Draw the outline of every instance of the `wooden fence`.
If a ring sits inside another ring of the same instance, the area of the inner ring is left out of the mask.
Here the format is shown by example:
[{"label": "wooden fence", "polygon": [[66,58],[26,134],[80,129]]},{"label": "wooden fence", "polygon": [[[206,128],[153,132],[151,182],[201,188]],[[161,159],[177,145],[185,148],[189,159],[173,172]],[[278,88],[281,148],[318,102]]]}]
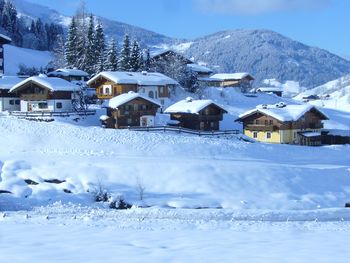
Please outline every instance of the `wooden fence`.
[{"label": "wooden fence", "polygon": [[87,110],[85,111],[80,111],[60,112],[51,112],[47,111],[35,112],[29,112],[13,111],[9,113],[12,116],[20,117],[25,118],[27,117],[31,118],[40,117],[61,117],[78,116],[82,116],[95,115],[97,111],[93,110]]},{"label": "wooden fence", "polygon": [[202,131],[189,129],[181,127],[165,126],[154,126],[150,127],[128,127],[129,130],[134,131],[144,131],[151,132],[153,131],[158,132],[156,131],[165,132],[170,132],[183,133],[196,135],[200,136],[221,135],[230,135],[234,134],[236,135],[240,133],[239,130],[233,130],[213,131]]}]

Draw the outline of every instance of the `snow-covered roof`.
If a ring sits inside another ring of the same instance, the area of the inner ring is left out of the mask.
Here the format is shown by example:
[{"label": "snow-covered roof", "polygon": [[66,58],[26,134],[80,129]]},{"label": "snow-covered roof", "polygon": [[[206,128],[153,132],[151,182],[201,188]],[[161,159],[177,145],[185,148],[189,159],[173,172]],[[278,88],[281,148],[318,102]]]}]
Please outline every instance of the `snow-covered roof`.
[{"label": "snow-covered roof", "polygon": [[210,79],[223,80],[240,80],[249,76],[250,77],[253,79],[255,78],[248,73],[245,72],[241,73],[221,73],[215,74],[210,77]]},{"label": "snow-covered roof", "polygon": [[23,79],[13,76],[2,76],[0,79],[0,90],[9,90],[15,85],[21,82]]},{"label": "snow-covered roof", "polygon": [[319,132],[313,132],[307,131],[309,132],[304,132],[300,133],[302,136],[307,137],[317,137],[321,136],[321,133]]},{"label": "snow-covered roof", "polygon": [[90,75],[86,72],[82,70],[76,69],[71,69],[61,68],[51,72],[50,72],[46,75],[50,76],[51,75],[58,76],[58,75],[65,76],[82,76],[86,77]]},{"label": "snow-covered roof", "polygon": [[315,106],[306,104],[304,105],[287,105],[279,103],[278,104],[272,105],[259,105],[254,109],[248,111],[240,115],[239,114],[239,119],[242,119],[247,117],[258,112],[272,117],[282,122],[291,121],[296,121],[298,120],[308,112],[312,109],[314,109],[318,111],[322,116],[323,114],[324,119],[328,119],[328,118],[325,114],[318,110]]},{"label": "snow-covered roof", "polygon": [[212,73],[214,71],[209,68],[204,66],[203,66],[193,63],[191,64],[187,64],[187,67],[196,72],[208,73]]},{"label": "snow-covered roof", "polygon": [[119,106],[124,104],[134,99],[139,98],[143,99],[159,106],[160,108],[161,106],[161,104],[160,104],[156,101],[150,98],[139,94],[131,91],[130,92],[119,95],[115,97],[104,103],[105,108],[106,107],[113,108],[118,108]]},{"label": "snow-covered roof", "polygon": [[32,81],[33,82],[41,86],[43,86],[47,88],[52,91],[73,91],[77,90],[78,86],[71,83],[63,79],[54,77],[50,77],[50,78],[42,76],[34,76],[28,78],[13,86],[10,90],[10,92],[12,92],[20,88],[27,83]]},{"label": "snow-covered roof", "polygon": [[9,37],[5,35],[1,34],[0,33],[0,38],[1,38],[7,41],[8,42],[12,42],[12,39]]},{"label": "snow-covered roof", "polygon": [[120,72],[122,71],[109,72],[105,71],[98,74],[91,79],[86,83],[89,85],[93,83],[93,82],[101,77],[105,78],[118,84],[135,84],[140,86],[144,86],[167,85],[178,85],[178,82],[168,77],[163,74],[155,72]]},{"label": "snow-covered roof", "polygon": [[261,87],[254,89],[259,92],[281,92],[283,91],[282,88],[278,87]]},{"label": "snow-covered roof", "polygon": [[202,110],[208,106],[212,104],[213,104],[226,112],[226,110],[221,106],[217,104],[211,100],[194,100],[191,98],[187,98],[176,103],[167,108],[164,112],[167,113],[184,113],[197,114]]}]

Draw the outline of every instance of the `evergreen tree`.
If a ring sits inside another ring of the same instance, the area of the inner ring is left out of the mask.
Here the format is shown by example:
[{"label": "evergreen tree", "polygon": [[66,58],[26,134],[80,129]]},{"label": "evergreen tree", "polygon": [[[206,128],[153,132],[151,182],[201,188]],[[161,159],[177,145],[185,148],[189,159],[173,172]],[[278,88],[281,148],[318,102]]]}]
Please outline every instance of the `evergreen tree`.
[{"label": "evergreen tree", "polygon": [[52,62],[50,64],[52,65],[49,65],[55,69],[56,69],[65,67],[67,63],[65,56],[65,49],[64,40],[62,35],[59,35],[56,42],[55,41],[55,45],[53,49],[53,54],[54,58]]},{"label": "evergreen tree", "polygon": [[130,40],[128,35],[126,34],[124,37],[123,46],[120,54],[119,65],[120,70],[125,71],[130,71],[132,70],[130,61],[131,59]]},{"label": "evergreen tree", "polygon": [[39,44],[38,49],[41,50],[47,50],[47,35],[46,30],[44,25],[40,19],[40,18],[36,21],[35,26],[35,28],[36,36],[39,41]]},{"label": "evergreen tree", "polygon": [[65,54],[66,66],[69,68],[73,68],[77,66],[77,48],[76,46],[78,38],[77,32],[78,33],[75,17],[73,17],[70,26],[69,25],[67,40],[65,46]]},{"label": "evergreen tree", "polygon": [[97,62],[95,66],[95,73],[98,73],[104,70],[105,58],[106,49],[105,40],[104,30],[102,25],[100,21],[99,20],[96,26],[95,43],[95,52],[96,62]]},{"label": "evergreen tree", "polygon": [[89,21],[89,25],[87,35],[86,57],[86,66],[85,70],[90,74],[93,74],[95,70],[95,65],[97,58],[95,50],[96,48],[95,44],[96,40],[95,41],[94,18],[92,14],[91,13]]},{"label": "evergreen tree", "polygon": [[114,38],[112,38],[109,48],[107,52],[107,54],[105,70],[112,71],[117,71],[118,69],[118,60],[117,55],[116,42]]},{"label": "evergreen tree", "polygon": [[130,66],[132,71],[136,72],[140,70],[142,65],[142,57],[139,45],[137,41],[135,40],[134,39],[131,50],[130,62]]},{"label": "evergreen tree", "polygon": [[149,71],[151,67],[151,63],[150,50],[147,48],[143,50],[142,59],[142,70],[147,71]]}]

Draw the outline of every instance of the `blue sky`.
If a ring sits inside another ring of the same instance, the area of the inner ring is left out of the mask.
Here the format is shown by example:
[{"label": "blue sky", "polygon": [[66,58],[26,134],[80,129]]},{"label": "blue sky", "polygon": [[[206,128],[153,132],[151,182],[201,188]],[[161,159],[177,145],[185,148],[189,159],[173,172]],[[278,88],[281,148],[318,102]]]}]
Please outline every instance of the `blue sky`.
[{"label": "blue sky", "polygon": [[[142,27],[168,36],[182,38],[195,38],[227,29],[246,28],[263,28],[273,30],[291,38],[309,45],[320,47],[342,56],[350,59],[350,13],[350,1],[346,0],[85,0],[87,9],[95,14],[119,21]],[[28,0],[35,3],[46,5],[66,15],[72,15],[79,5],[80,0]]]}]

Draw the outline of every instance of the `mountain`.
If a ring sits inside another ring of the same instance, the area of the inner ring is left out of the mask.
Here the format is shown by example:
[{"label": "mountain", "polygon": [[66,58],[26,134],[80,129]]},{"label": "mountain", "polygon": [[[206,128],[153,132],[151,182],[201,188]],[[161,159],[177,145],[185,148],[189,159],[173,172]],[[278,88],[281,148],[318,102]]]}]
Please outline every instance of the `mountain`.
[{"label": "mountain", "polygon": [[290,39],[275,32],[267,30],[250,30],[241,29],[237,30],[224,31],[194,40],[184,54],[196,60],[207,64],[217,71],[224,72],[251,72],[256,78],[255,84],[258,84],[264,79],[276,78],[282,83],[288,80],[299,81],[301,86],[314,87],[333,79],[343,76],[350,72],[350,62],[325,50],[315,47],[310,47],[299,42]]},{"label": "mountain", "polygon": [[[180,41],[142,28],[119,22],[110,20],[102,17],[98,17],[101,21],[103,25],[105,30],[105,34],[109,37],[115,37],[117,41],[121,42],[125,34],[129,34],[132,38],[136,38],[142,46],[156,46],[171,45]],[[70,22],[70,16],[65,16],[56,11],[44,6],[36,4],[23,0],[12,0],[17,9],[18,13],[24,18],[35,19],[40,18],[42,21],[47,23],[52,22],[63,25],[66,30]]]},{"label": "mountain", "polygon": [[[142,46],[148,46],[152,48],[174,48],[198,62],[206,64],[218,72],[235,72],[246,71],[252,73],[256,79],[255,85],[259,85],[264,79],[275,79],[280,82],[295,81],[301,86],[309,88],[317,86],[350,73],[350,61],[349,61],[320,48],[308,46],[272,31],[266,30],[247,30],[243,29],[224,31],[193,40],[175,39],[138,27],[100,17],[108,37],[115,37],[120,43],[125,33],[139,40]],[[19,13],[22,17],[39,18],[45,22],[54,22],[67,27],[71,19],[49,8],[23,0],[13,0]]]}]

